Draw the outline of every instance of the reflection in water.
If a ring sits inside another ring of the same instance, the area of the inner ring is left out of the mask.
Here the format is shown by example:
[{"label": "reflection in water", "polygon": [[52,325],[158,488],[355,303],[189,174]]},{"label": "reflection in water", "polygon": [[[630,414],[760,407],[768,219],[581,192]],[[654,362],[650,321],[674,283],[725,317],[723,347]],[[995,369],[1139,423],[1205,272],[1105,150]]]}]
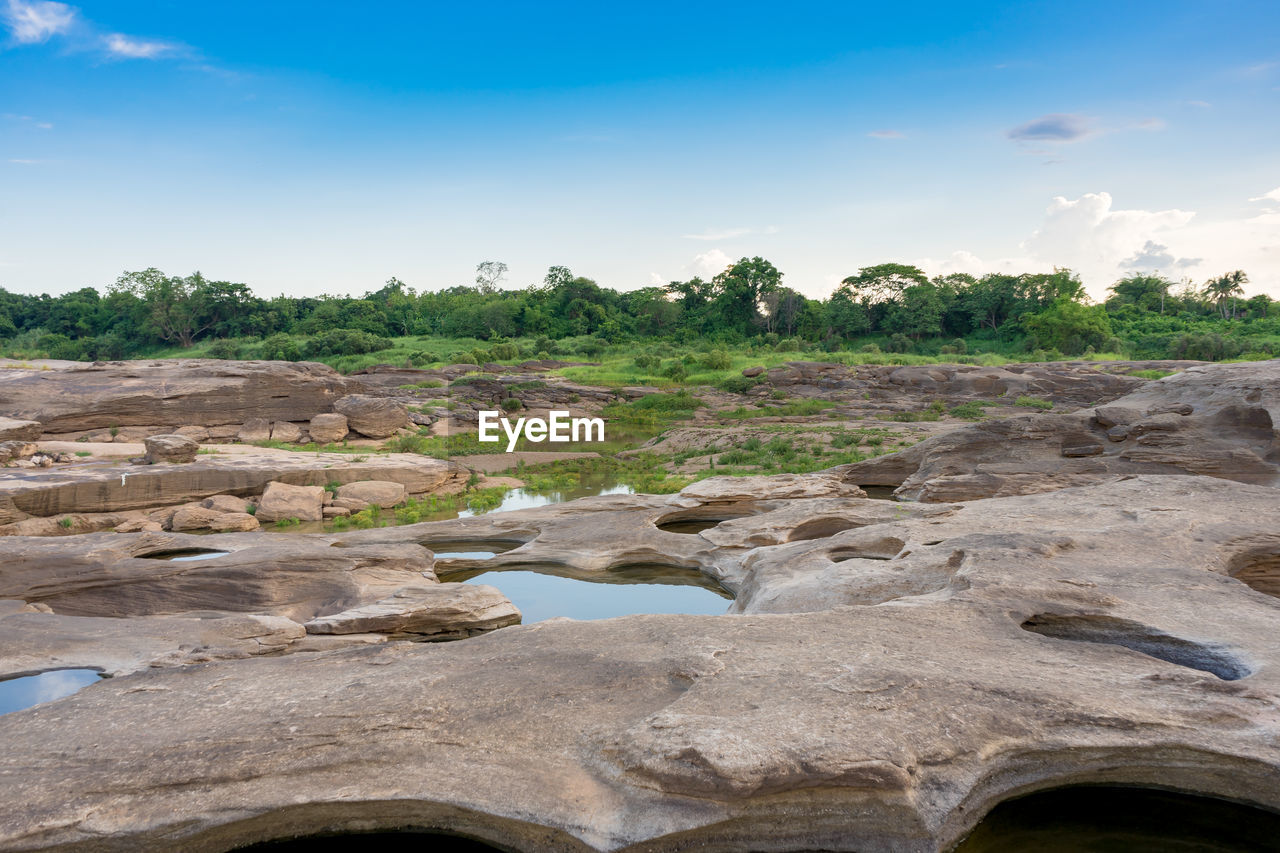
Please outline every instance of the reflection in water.
[{"label": "reflection in water", "polygon": [[99,680],[99,672],[87,669],[68,669],[44,672],[36,675],[0,681],[0,714],[6,714],[67,696]]},{"label": "reflection in water", "polygon": [[870,499],[892,500],[896,500],[894,493],[897,487],[884,485],[864,485],[860,486]]},{"label": "reflection in water", "polygon": [[444,580],[486,584],[496,587],[520,609],[525,624],[556,617],[591,620],[636,614],[724,614],[732,597],[727,591],[698,571],[661,566],[633,566],[573,577],[567,575],[572,571],[561,567],[548,567],[531,570],[469,571],[450,575]]},{"label": "reflection in water", "polygon": [[[633,490],[628,486],[612,484],[608,485],[594,484],[575,489],[539,494],[520,489],[515,489],[508,493],[498,507],[483,514],[533,508],[555,504],[584,497],[603,495],[632,494]],[[472,517],[478,514],[468,510],[464,510],[455,517]]]},{"label": "reflection in water", "polygon": [[483,853],[500,849],[476,840],[440,833],[406,830],[398,832],[368,832],[320,835],[256,844],[235,849],[244,853],[351,853],[370,849],[427,851],[431,853]]},{"label": "reflection in water", "polygon": [[1075,787],[1038,793],[1002,803],[992,810],[956,849],[954,853],[1018,853],[1035,850],[1039,853],[1179,853],[1244,853],[1248,851],[1280,850],[1280,814],[1224,800],[1142,788],[1104,787]]}]

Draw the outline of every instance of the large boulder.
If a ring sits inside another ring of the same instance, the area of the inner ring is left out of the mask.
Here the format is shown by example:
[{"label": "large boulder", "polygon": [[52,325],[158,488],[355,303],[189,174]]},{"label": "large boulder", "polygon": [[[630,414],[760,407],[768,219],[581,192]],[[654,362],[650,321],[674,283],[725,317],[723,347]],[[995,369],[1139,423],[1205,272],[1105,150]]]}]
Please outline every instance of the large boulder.
[{"label": "large boulder", "polygon": [[171,434],[147,436],[143,441],[146,451],[142,460],[144,464],[171,463],[189,463],[195,460],[199,450],[199,444],[190,438],[181,435]]},{"label": "large boulder", "polygon": [[302,433],[301,428],[296,424],[286,421],[277,421],[271,426],[270,437],[273,440],[288,443],[295,443],[300,440]]},{"label": "large boulder", "polygon": [[399,482],[381,481],[366,481],[345,484],[339,487],[336,492],[336,500],[346,500],[353,499],[384,508],[391,508],[403,502],[407,494],[405,486]]},{"label": "large boulder", "polygon": [[240,442],[248,444],[266,442],[271,438],[271,423],[265,418],[258,417],[246,419],[236,436]]},{"label": "large boulder", "polygon": [[311,439],[320,444],[326,444],[342,441],[350,431],[347,418],[343,414],[331,413],[318,414],[311,418],[308,429]]},{"label": "large boulder", "polygon": [[305,623],[306,632],[314,634],[345,634],[375,632],[396,635],[413,635],[432,640],[457,639],[519,623],[521,613],[505,596],[492,586],[450,583],[406,587],[375,603],[330,615],[318,617]]},{"label": "large boulder", "polygon": [[0,441],[14,440],[27,441],[35,441],[39,439],[43,431],[43,425],[37,421],[16,419],[7,417],[0,417]]},{"label": "large boulder", "polygon": [[406,407],[390,399],[357,394],[345,396],[334,403],[334,411],[345,416],[351,429],[369,438],[380,439],[388,438],[396,434],[398,430],[412,426]]},{"label": "large boulder", "polygon": [[320,486],[299,486],[278,482],[273,482],[268,484],[259,502],[256,516],[260,522],[271,522],[295,518],[301,521],[320,521],[323,517],[322,511],[325,489]]},{"label": "large boulder", "polygon": [[38,369],[7,369],[0,372],[0,410],[15,418],[40,421],[46,433],[70,433],[102,428],[165,425],[205,426],[243,423],[250,418],[274,420],[303,420],[331,409],[335,399],[364,387],[325,365],[306,362],[241,361],[170,359],[162,360],[86,364],[71,363]]}]

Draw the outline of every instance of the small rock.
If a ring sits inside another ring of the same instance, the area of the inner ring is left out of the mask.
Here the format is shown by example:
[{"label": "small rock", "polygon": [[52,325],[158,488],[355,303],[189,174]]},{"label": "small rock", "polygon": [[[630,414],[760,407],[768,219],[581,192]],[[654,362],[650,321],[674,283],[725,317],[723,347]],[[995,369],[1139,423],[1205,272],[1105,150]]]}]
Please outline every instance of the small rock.
[{"label": "small rock", "polygon": [[350,516],[352,512],[350,508],[335,506],[325,506],[322,510],[323,515],[326,519],[330,518],[345,517]]},{"label": "small rock", "polygon": [[260,523],[255,516],[245,512],[238,512],[234,513],[221,513],[210,523],[209,528],[217,532],[246,532],[259,529]]},{"label": "small rock", "polygon": [[345,415],[350,429],[370,438],[381,439],[388,438],[396,434],[397,430],[410,426],[407,409],[402,405],[390,399],[365,395],[348,395],[337,400],[334,404],[335,412]]},{"label": "small rock", "polygon": [[162,532],[164,527],[158,522],[143,518],[131,519],[120,524],[115,527],[114,531],[120,533],[147,532]]},{"label": "small rock", "polygon": [[384,508],[394,507],[404,501],[406,496],[406,487],[401,483],[386,481],[365,481],[346,484],[339,487],[336,493],[336,499],[353,498]]},{"label": "small rock", "polygon": [[36,421],[17,419],[6,417],[0,417],[0,441],[37,441],[44,430],[42,424]]},{"label": "small rock", "polygon": [[1111,427],[1107,431],[1107,436],[1110,441],[1115,442],[1121,442],[1127,439],[1130,433],[1129,427],[1121,425]]},{"label": "small rock", "polygon": [[317,443],[324,444],[342,441],[350,431],[347,418],[341,414],[318,414],[310,420],[308,429],[311,439]]},{"label": "small rock", "polygon": [[244,498],[231,495],[215,495],[202,501],[201,506],[223,513],[246,513],[249,502]]},{"label": "small rock", "polygon": [[744,368],[741,372],[742,376],[750,378],[759,376],[765,372],[765,368],[762,366],[754,366],[752,367]]},{"label": "small rock", "polygon": [[173,515],[170,524],[173,531],[214,529],[214,525],[225,513],[199,506],[185,506],[179,508]]},{"label": "small rock", "polygon": [[174,430],[173,434],[186,437],[198,443],[206,441],[210,438],[210,430],[201,426],[187,425]]},{"label": "small rock", "polygon": [[267,441],[271,436],[270,422],[263,418],[252,418],[247,420],[236,434],[241,443],[251,443]]},{"label": "small rock", "polygon": [[1123,406],[1102,406],[1096,408],[1094,416],[1098,423],[1104,427],[1110,427],[1118,425],[1126,425],[1134,423],[1142,418],[1142,414],[1136,409]]},{"label": "small rock", "polygon": [[278,421],[271,427],[271,439],[274,440],[289,443],[296,443],[300,439],[302,431],[300,427],[290,422]]},{"label": "small rock", "polygon": [[369,502],[364,500],[352,497],[336,497],[330,502],[333,507],[345,508],[355,512],[363,510],[370,506]]},{"label": "small rock", "polygon": [[188,437],[175,434],[147,436],[144,440],[146,453],[142,460],[144,464],[154,464],[162,462],[173,463],[189,463],[194,461],[199,450],[199,444]]},{"label": "small rock", "polygon": [[319,486],[297,486],[273,481],[268,484],[259,503],[256,518],[261,522],[273,522],[285,519],[296,518],[301,521],[320,521],[323,517],[322,513],[324,489]]}]

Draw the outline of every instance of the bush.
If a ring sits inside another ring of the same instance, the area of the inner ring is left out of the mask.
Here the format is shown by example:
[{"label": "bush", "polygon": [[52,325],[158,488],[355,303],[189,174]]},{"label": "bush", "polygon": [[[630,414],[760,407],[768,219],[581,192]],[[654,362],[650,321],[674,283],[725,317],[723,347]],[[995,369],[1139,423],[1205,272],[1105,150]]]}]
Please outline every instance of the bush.
[{"label": "bush", "polygon": [[901,333],[894,333],[891,337],[889,343],[889,351],[895,353],[909,353],[913,351],[915,347],[914,342],[908,337]]},{"label": "bush", "polygon": [[982,404],[978,401],[968,401],[952,408],[949,413],[953,417],[968,420],[979,420],[983,418],[985,414]]},{"label": "bush", "polygon": [[520,357],[519,348],[513,343],[506,342],[495,344],[491,347],[489,353],[492,360],[500,361],[503,360],[512,360]]},{"label": "bush", "polygon": [[708,353],[703,357],[702,362],[704,367],[710,370],[727,370],[731,368],[732,362],[730,355],[725,349],[716,349]]},{"label": "bush", "polygon": [[500,403],[500,408],[507,413],[518,411],[522,408],[522,403],[517,397],[506,397]]},{"label": "bush", "polygon": [[688,377],[688,371],[682,360],[674,360],[663,368],[662,374],[676,382],[682,382]]},{"label": "bush", "polygon": [[239,358],[242,347],[238,342],[228,339],[218,339],[209,348],[208,353],[209,357],[216,359],[227,360],[235,360]]},{"label": "bush", "polygon": [[303,357],[302,349],[297,340],[286,334],[278,333],[264,339],[259,346],[259,357],[266,360],[300,361]]},{"label": "bush", "polygon": [[881,348],[876,343],[868,343],[859,348],[858,352],[866,354],[881,354],[882,352]]},{"label": "bush", "polygon": [[717,383],[717,387],[729,393],[742,394],[749,392],[759,384],[759,379],[742,376],[734,376],[722,380]]},{"label": "bush", "polygon": [[309,358],[344,355],[357,355],[389,349],[394,345],[392,340],[362,331],[349,329],[332,329],[310,336],[305,347],[305,354]]},{"label": "bush", "polygon": [[641,354],[636,357],[634,363],[636,368],[643,371],[650,372],[657,370],[661,364],[661,360],[658,356],[650,354]]}]

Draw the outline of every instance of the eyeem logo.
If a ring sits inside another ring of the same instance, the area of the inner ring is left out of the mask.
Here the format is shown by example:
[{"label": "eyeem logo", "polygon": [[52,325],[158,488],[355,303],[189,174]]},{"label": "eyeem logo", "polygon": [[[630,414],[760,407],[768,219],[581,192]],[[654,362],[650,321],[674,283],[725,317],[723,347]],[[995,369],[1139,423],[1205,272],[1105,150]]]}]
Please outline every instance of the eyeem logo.
[{"label": "eyeem logo", "polygon": [[527,440],[537,443],[543,441],[562,443],[585,441],[604,442],[604,421],[600,418],[570,417],[570,411],[549,411],[549,419],[520,417],[514,425],[494,409],[479,411],[478,441],[483,442],[499,442],[502,437],[497,433],[500,426],[508,441],[506,452],[512,453],[522,433]]}]

